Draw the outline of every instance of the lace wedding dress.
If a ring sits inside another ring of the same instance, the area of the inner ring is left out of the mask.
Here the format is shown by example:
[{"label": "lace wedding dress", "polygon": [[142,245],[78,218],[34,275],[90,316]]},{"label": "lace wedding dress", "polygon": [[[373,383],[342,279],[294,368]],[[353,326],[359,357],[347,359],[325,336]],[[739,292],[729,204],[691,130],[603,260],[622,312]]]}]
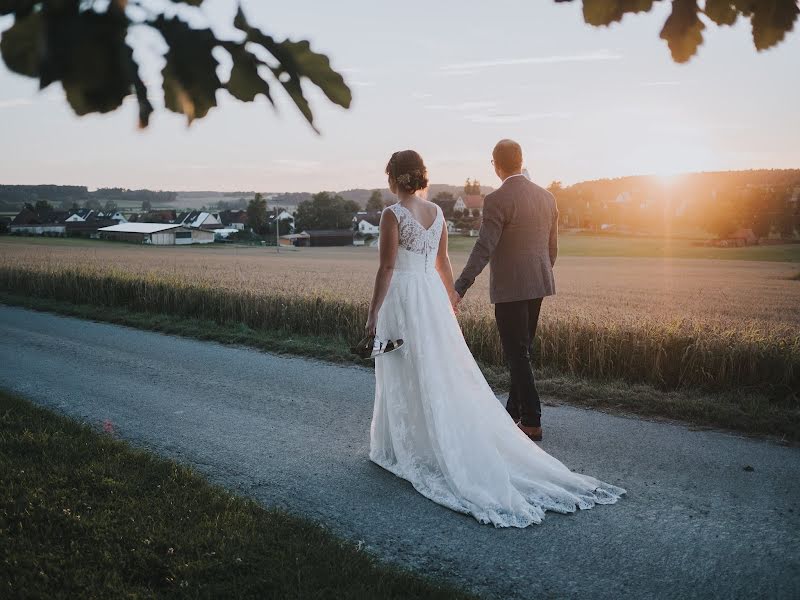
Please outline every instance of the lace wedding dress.
[{"label": "lace wedding dress", "polygon": [[404,339],[404,345],[394,352],[378,357],[375,362],[376,387],[369,459],[394,474],[411,482],[417,491],[437,503],[499,527],[522,527],[541,522],[546,510],[563,513],[616,502],[625,490],[585,475],[574,473],[531,441],[521,432],[491,391],[466,344],[435,265],[444,219],[440,208],[432,225],[427,230],[400,203],[390,206],[399,224],[399,247],[392,280],[377,320],[377,336],[382,339]]}]

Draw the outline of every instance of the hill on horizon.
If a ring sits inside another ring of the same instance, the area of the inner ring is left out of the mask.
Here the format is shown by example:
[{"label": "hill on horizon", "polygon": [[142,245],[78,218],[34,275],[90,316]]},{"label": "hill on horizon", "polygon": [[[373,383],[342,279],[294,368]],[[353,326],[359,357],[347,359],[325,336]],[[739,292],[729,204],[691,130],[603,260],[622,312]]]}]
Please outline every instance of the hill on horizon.
[{"label": "hill on horizon", "polygon": [[[136,211],[144,199],[150,200],[154,206],[178,209],[197,209],[204,207],[209,210],[216,210],[220,202],[231,203],[241,199],[250,200],[255,191],[184,191],[176,192],[107,188],[90,191],[84,186],[41,185],[0,185],[0,212],[19,211],[25,203],[46,200],[58,208],[61,204],[84,203],[88,198],[103,202],[110,200],[117,202],[121,210]],[[695,172],[666,177],[655,175],[637,175],[581,181],[570,185],[564,185],[563,189],[606,197],[626,192],[645,191],[672,185],[676,194],[692,194],[700,188],[704,190],[720,187],[777,186],[800,186],[800,168],[794,169],[755,169],[747,170]],[[313,192],[262,192],[270,206],[293,208],[301,202],[312,198]],[[375,189],[380,191],[385,201],[392,201],[396,197],[386,188],[356,188],[333,192],[364,207],[369,197]],[[434,183],[429,186],[428,198],[432,199],[441,192],[448,192],[457,197],[464,194],[463,185]],[[495,188],[485,185],[480,187],[483,194],[491,193]]]}]

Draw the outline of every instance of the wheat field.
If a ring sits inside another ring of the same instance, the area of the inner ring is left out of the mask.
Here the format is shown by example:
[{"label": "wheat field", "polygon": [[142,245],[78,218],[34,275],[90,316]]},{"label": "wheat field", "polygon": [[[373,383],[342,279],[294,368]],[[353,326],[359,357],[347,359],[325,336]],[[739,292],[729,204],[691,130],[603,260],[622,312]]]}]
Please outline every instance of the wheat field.
[{"label": "wheat field", "polygon": [[[635,323],[650,319],[660,323],[688,322],[781,334],[800,328],[800,286],[795,279],[800,266],[790,263],[716,260],[565,256],[556,265],[557,295],[544,301],[543,317],[575,317],[601,323]],[[44,244],[17,238],[0,238],[0,265],[59,268],[80,267],[95,270],[117,270],[136,275],[164,275],[185,281],[265,294],[320,296],[365,303],[370,299],[377,262],[377,251],[373,248],[307,248],[276,253],[274,248],[222,247],[149,247],[96,242]],[[475,318],[492,313],[488,300],[488,267],[469,291],[462,306],[465,315]],[[450,253],[456,277],[469,256],[464,250]]]},{"label": "wheat field", "polygon": [[[559,293],[545,302],[537,349],[537,363],[566,373],[605,380],[615,379],[649,383],[667,389],[689,387],[722,390],[744,386],[757,388],[778,399],[796,399],[800,378],[800,289],[793,264],[685,259],[567,257],[560,260],[556,272]],[[277,254],[274,249],[234,247],[147,247],[109,243],[85,244],[34,244],[8,239],[0,241],[0,288],[11,292],[70,301],[215,320],[221,323],[242,323],[258,329],[281,329],[297,333],[352,338],[363,325],[378,253],[371,248],[331,248],[288,250]],[[467,295],[460,318],[465,337],[477,358],[487,364],[500,366],[503,362],[488,300],[488,279],[484,273]],[[452,254],[455,271],[467,260],[464,251]]]}]

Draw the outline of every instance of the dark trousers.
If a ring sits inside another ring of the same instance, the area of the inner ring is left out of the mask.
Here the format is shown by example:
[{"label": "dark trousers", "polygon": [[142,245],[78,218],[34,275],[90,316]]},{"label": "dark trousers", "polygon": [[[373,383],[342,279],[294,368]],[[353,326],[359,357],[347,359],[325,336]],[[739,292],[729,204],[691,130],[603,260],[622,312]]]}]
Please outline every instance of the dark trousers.
[{"label": "dark trousers", "polygon": [[536,387],[531,362],[532,343],[535,337],[542,302],[542,298],[528,300],[495,304],[495,314],[501,342],[506,361],[510,370],[511,383],[509,396],[506,407],[508,412],[514,420],[521,420],[524,426],[541,426],[541,408],[540,399]]}]

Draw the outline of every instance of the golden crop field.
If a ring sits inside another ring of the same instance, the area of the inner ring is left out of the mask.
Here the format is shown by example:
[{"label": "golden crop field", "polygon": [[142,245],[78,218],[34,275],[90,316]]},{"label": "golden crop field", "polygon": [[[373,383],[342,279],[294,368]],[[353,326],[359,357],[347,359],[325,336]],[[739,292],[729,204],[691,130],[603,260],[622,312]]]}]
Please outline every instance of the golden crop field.
[{"label": "golden crop field", "polygon": [[[800,271],[800,264],[729,260],[562,256],[556,265],[557,295],[546,300],[543,317],[574,317],[601,323],[634,323],[652,319],[660,323],[685,321],[777,333],[800,328],[800,284],[792,278]],[[202,283],[267,294],[321,296],[361,302],[369,301],[377,262],[376,248],[308,248],[276,252],[274,248],[222,247],[152,247],[89,241],[56,240],[45,242],[20,238],[0,238],[0,265],[75,267],[121,271],[138,275],[151,274],[166,275],[191,283]],[[490,312],[487,268],[467,295],[462,309],[467,315],[476,317]],[[467,251],[450,252],[456,276],[467,260]]]}]

